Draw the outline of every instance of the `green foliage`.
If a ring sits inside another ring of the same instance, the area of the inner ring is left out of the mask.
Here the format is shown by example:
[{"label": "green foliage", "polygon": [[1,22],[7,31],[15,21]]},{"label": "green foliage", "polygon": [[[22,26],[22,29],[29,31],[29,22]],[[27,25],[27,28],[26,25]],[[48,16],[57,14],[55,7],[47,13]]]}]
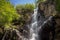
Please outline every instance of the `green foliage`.
[{"label": "green foliage", "polygon": [[0,26],[10,25],[12,21],[19,18],[19,16],[16,12],[16,11],[13,6],[14,5],[9,4],[11,3],[5,0],[0,0]]},{"label": "green foliage", "polygon": [[59,13],[60,11],[60,0],[56,0],[55,3],[56,1],[56,9]]},{"label": "green foliage", "polygon": [[22,11],[22,13],[32,12],[33,11],[35,7],[34,8],[34,4],[24,4],[22,5],[18,5],[17,4],[16,9]]},{"label": "green foliage", "polygon": [[25,7],[27,10],[33,11],[34,9],[34,5],[32,4],[26,4]]},{"label": "green foliage", "polygon": [[27,22],[28,24],[28,22],[30,18],[30,14],[33,13],[35,7],[34,4],[24,4],[22,5],[17,5],[16,8],[17,12],[21,15],[21,18],[19,20],[20,26],[24,26]]},{"label": "green foliage", "polygon": [[46,0],[36,0],[36,3],[48,1]]}]

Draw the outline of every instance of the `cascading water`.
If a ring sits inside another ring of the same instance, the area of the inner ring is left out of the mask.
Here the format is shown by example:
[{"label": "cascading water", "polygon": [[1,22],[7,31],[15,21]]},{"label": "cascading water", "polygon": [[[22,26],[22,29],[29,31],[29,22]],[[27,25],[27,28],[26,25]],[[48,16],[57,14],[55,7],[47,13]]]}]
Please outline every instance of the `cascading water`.
[{"label": "cascading water", "polygon": [[38,40],[38,32],[37,27],[38,25],[37,22],[38,24],[37,19],[37,12],[38,8],[36,9],[34,9],[34,14],[32,16],[32,21],[30,31],[31,39],[29,40]]},{"label": "cascading water", "polygon": [[[38,34],[38,32],[42,30],[42,28],[45,24],[46,23],[51,20],[52,16],[51,16],[46,20],[44,19],[47,19],[43,17],[40,13],[38,15],[38,8],[37,8],[35,9],[34,10],[34,14],[32,16],[32,21],[30,29],[30,34],[31,38],[28,40],[41,40],[41,39]],[[39,21],[38,20],[38,16],[40,16]]]},{"label": "cascading water", "polygon": [[39,29],[44,21],[44,17],[39,13],[38,12],[38,8],[34,9],[34,14],[32,16],[32,21],[31,25],[30,30],[31,39],[29,40],[40,40],[39,35],[38,36]]}]

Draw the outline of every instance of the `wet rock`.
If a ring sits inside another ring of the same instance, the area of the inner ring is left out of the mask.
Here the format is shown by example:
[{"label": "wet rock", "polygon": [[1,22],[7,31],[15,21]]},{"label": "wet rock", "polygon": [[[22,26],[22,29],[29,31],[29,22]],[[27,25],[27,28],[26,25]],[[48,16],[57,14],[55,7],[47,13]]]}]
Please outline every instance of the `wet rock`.
[{"label": "wet rock", "polygon": [[52,21],[49,21],[45,24],[44,24],[40,30],[39,34],[41,38],[41,40],[49,40],[50,31],[52,33],[52,35],[51,33],[52,39],[50,36],[51,40],[54,39],[55,33],[55,27],[56,23]]},{"label": "wet rock", "polygon": [[[54,3],[55,1],[54,0],[47,0],[46,2],[42,2],[38,4],[38,13],[42,14],[41,13],[45,16],[45,18],[47,18],[52,15],[56,13],[56,10],[55,10],[55,3]],[[55,27],[55,24],[53,23],[54,21],[51,20],[50,22],[47,22],[47,24],[46,24],[41,28],[41,30],[40,30],[39,35],[41,37],[41,40],[49,40],[50,30],[51,30],[51,28],[53,29],[53,32],[51,31],[52,32],[52,35],[54,39],[54,35],[55,35],[55,28],[52,28],[53,27],[52,25],[54,25],[54,27]],[[47,20],[47,19],[46,19]],[[54,19],[55,20],[55,19]],[[52,21],[52,22],[51,21]],[[56,22],[56,21],[55,22]]]}]

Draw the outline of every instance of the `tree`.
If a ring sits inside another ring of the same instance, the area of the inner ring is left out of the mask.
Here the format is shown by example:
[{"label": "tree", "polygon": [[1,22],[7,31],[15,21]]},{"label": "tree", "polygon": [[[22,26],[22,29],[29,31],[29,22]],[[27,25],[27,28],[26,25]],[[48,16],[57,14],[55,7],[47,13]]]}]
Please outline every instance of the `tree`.
[{"label": "tree", "polygon": [[17,13],[21,15],[21,18],[19,20],[20,25],[24,25],[22,26],[26,25],[26,22],[27,24],[30,19],[30,14],[33,13],[35,7],[34,4],[26,4],[20,5],[22,4],[16,6]]},{"label": "tree", "polygon": [[33,12],[34,8],[35,8],[34,4],[25,4],[21,5],[17,5],[16,8],[18,12],[24,13],[28,13],[31,12],[29,13]]},{"label": "tree", "polygon": [[13,6],[14,5],[11,5],[9,1],[5,0],[0,0],[0,26],[5,26],[6,28],[10,27],[11,24],[13,20],[15,20],[19,18],[19,16]]},{"label": "tree", "polygon": [[60,0],[56,0],[55,3],[56,1],[56,9],[59,13],[60,11]]},{"label": "tree", "polygon": [[48,1],[46,0],[36,0],[36,3]]}]

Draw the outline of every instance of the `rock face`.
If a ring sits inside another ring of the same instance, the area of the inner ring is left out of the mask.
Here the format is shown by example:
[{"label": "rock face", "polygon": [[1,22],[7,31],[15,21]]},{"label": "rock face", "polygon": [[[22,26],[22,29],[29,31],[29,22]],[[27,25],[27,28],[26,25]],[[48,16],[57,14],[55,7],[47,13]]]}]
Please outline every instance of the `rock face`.
[{"label": "rock face", "polygon": [[47,0],[49,1],[39,3],[38,6],[39,10],[38,8],[38,12],[42,11],[44,13],[45,17],[47,17],[53,14],[54,13],[56,13],[55,6],[55,5],[54,1],[50,0]]},{"label": "rock face", "polygon": [[[56,10],[55,10],[55,0],[48,0],[44,2],[40,2],[40,3],[38,3],[38,13],[40,13],[43,14],[43,16],[45,16],[45,18],[48,18],[50,16],[53,15],[54,17],[56,16],[54,16],[56,14]],[[60,33],[59,30],[60,30],[60,21],[59,20],[60,20],[60,16],[59,17],[57,17],[54,19],[56,23],[55,25],[55,40],[60,40],[59,36],[60,37]],[[52,34],[49,32],[49,24],[52,24],[52,23],[50,23],[49,22],[44,26],[45,28],[42,28],[42,35],[43,35],[42,37],[45,35],[45,37],[50,33],[50,35]],[[43,35],[43,33],[46,33],[46,34]],[[51,36],[50,38],[52,38]],[[46,39],[46,40],[48,40],[48,39]],[[45,40],[45,39],[42,39]],[[47,33],[48,32],[48,34]],[[52,40],[50,39],[50,40]],[[47,35],[46,34],[47,34]],[[53,35],[54,35],[54,34]],[[48,37],[47,38],[48,38]]]}]

